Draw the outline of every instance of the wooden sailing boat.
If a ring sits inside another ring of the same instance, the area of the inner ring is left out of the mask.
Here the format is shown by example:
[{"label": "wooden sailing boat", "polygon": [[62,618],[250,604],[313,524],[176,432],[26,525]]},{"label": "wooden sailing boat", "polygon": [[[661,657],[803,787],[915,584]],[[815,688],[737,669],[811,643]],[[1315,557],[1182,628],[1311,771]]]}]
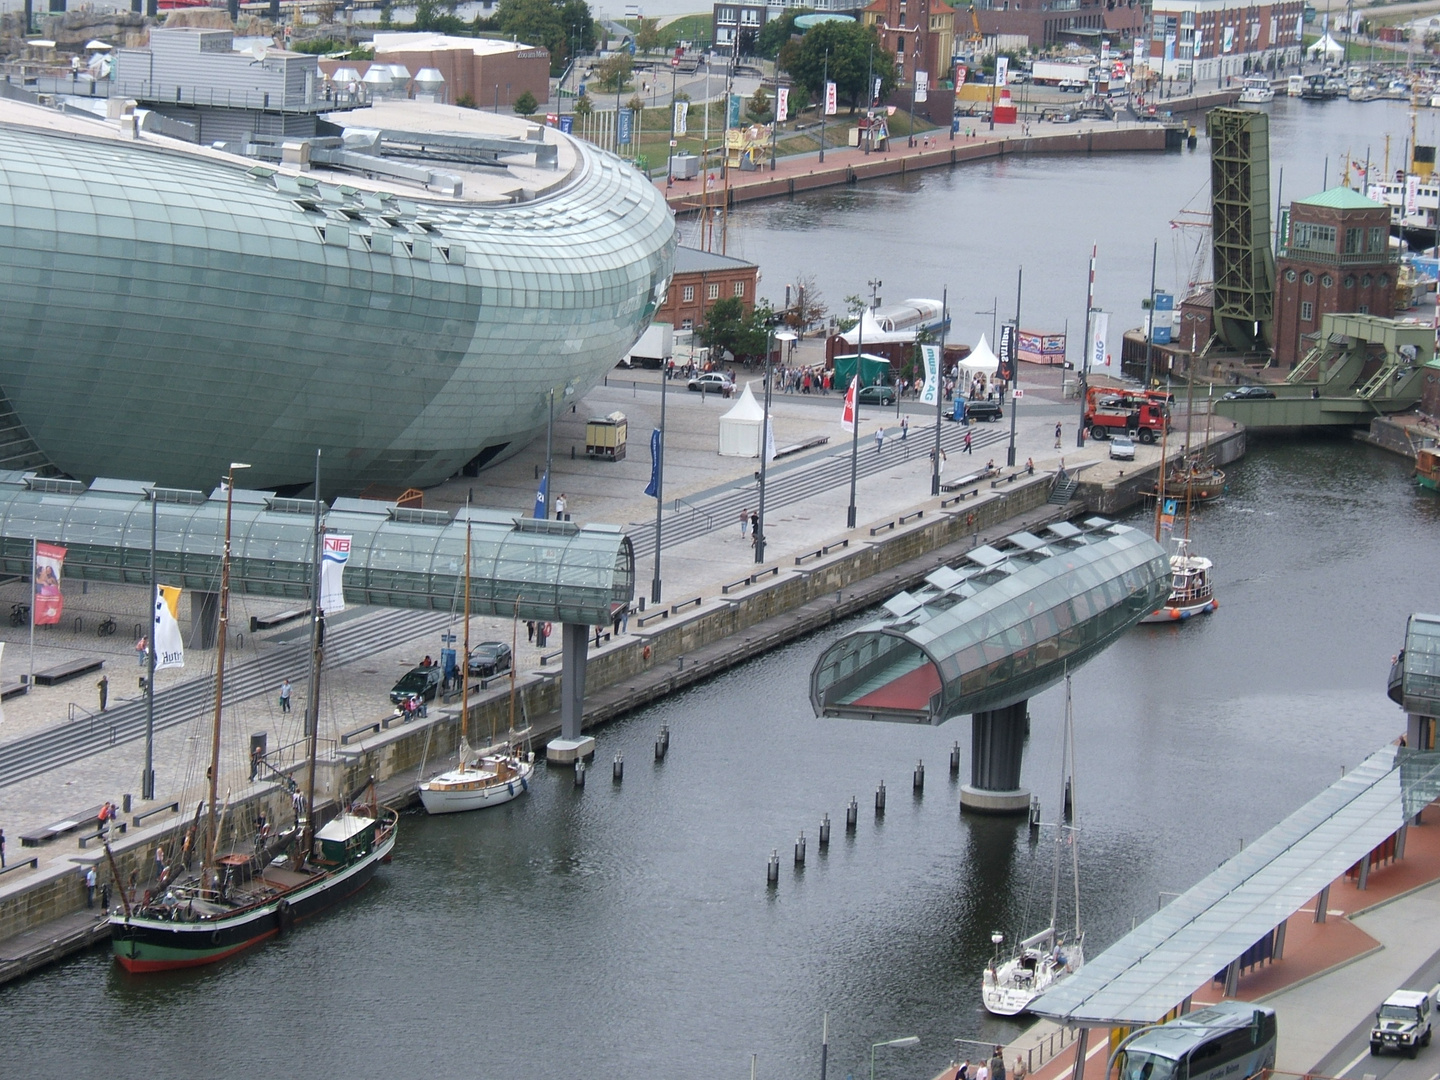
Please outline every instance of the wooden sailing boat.
[{"label": "wooden sailing boat", "polygon": [[[1191,498],[1189,485],[1181,485],[1185,500],[1183,534],[1174,538],[1176,550],[1170,557],[1172,580],[1169,594],[1163,605],[1141,619],[1140,623],[1155,623],[1183,621],[1199,614],[1208,614],[1218,608],[1211,579],[1212,560],[1190,553]],[[1169,523],[1173,535],[1180,496],[1167,493],[1169,483],[1166,448],[1168,439],[1162,439],[1162,454],[1156,507],[1155,540],[1160,543],[1164,524]],[[1189,416],[1187,411],[1187,457],[1189,448]]]},{"label": "wooden sailing boat", "polygon": [[505,740],[497,743],[492,721],[491,744],[478,752],[472,749],[468,741],[470,629],[470,562],[471,527],[467,507],[464,589],[465,593],[464,612],[461,730],[457,766],[419,785],[420,799],[429,814],[456,813],[500,805],[526,793],[534,770],[533,753],[520,758],[516,745],[529,731],[517,732],[514,727],[515,691],[515,631],[518,615],[512,624],[512,662],[510,672],[510,729]]},{"label": "wooden sailing boat", "polygon": [[[982,1001],[986,1010],[996,1015],[1013,1016],[1026,1011],[1034,999],[1084,964],[1083,935],[1080,924],[1077,824],[1071,811],[1069,839],[1074,887],[1074,928],[1067,935],[1058,931],[1060,872],[1062,851],[1066,841],[1066,825],[1057,822],[1052,873],[1052,891],[1049,923],[1043,930],[1022,940],[1015,954],[1002,962],[997,955],[1004,935],[996,931],[992,936],[997,954],[985,970],[982,981]],[[1063,740],[1061,810],[1073,807],[1074,745],[1070,678],[1067,673],[1065,719]]]},{"label": "wooden sailing boat", "polygon": [[[375,804],[373,779],[348,799],[339,816],[315,831],[314,797],[318,740],[319,683],[324,641],[323,614],[319,609],[319,499],[317,462],[310,696],[307,792],[303,799],[288,778],[297,813],[294,827],[273,841],[262,832],[241,837],[234,827],[227,846],[218,794],[226,645],[228,629],[234,470],[247,466],[233,464],[228,475],[208,792],[206,800],[197,808],[196,824],[205,810],[199,873],[190,872],[182,856],[163,871],[157,886],[136,899],[121,891],[121,905],[109,916],[114,956],[127,971],[142,973],[177,969],[217,962],[271,937],[287,933],[295,924],[345,899],[370,881],[378,864],[390,856],[397,836],[398,814]],[[363,808],[355,802],[368,788],[372,802]],[[192,838],[185,841],[185,851],[193,853]]]}]

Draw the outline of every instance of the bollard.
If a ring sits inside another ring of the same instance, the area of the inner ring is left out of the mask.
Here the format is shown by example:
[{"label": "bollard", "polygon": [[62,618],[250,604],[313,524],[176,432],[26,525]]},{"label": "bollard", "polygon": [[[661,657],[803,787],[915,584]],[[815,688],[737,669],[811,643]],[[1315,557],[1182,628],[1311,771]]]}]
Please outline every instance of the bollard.
[{"label": "bollard", "polygon": [[665,758],[665,748],[663,740],[657,736],[655,744],[655,761],[662,762]]},{"label": "bollard", "polygon": [[914,793],[918,795],[923,793],[925,775],[924,770],[923,759],[917,763],[917,766],[913,774],[912,783]]},{"label": "bollard", "polygon": [[618,784],[623,782],[624,767],[623,756],[617,752],[614,758],[612,765],[612,779],[614,783]]},{"label": "bollard", "polygon": [[670,743],[670,730],[667,724],[662,724],[660,731],[660,740],[663,744],[665,752],[668,754],[668,750]]},{"label": "bollard", "polygon": [[1072,820],[1073,812],[1071,778],[1067,778],[1064,787],[1064,805],[1063,807],[1064,819],[1068,822]]},{"label": "bollard", "polygon": [[949,765],[951,776],[958,776],[960,769],[960,748],[957,740],[951,751]]},{"label": "bollard", "polygon": [[803,831],[802,831],[795,845],[794,859],[797,866],[803,867],[805,863],[806,847],[806,841]]},{"label": "bollard", "polygon": [[875,798],[875,810],[877,818],[885,813],[886,793],[886,788],[883,779],[877,790]]},{"label": "bollard", "polygon": [[677,670],[683,671],[685,658],[683,654],[677,657]]},{"label": "bollard", "polygon": [[856,797],[852,796],[850,803],[847,808],[846,824],[847,832],[852,833],[856,830],[858,819],[858,802]]},{"label": "bollard", "polygon": [[585,778],[586,768],[583,760],[577,759],[574,764],[574,786],[582,789],[585,785]]},{"label": "bollard", "polygon": [[831,827],[828,811],[823,817],[819,832],[819,847],[823,849],[827,848],[829,844]]},{"label": "bollard", "polygon": [[1029,826],[1032,832],[1037,832],[1041,824],[1041,810],[1040,801],[1038,796],[1032,796],[1029,809]]},{"label": "bollard", "polygon": [[125,793],[122,798],[122,811],[125,815],[131,813],[132,809],[133,795],[130,793]]},{"label": "bollard", "polygon": [[779,875],[779,868],[778,849],[774,849],[767,865],[767,886],[774,887],[778,885]]}]

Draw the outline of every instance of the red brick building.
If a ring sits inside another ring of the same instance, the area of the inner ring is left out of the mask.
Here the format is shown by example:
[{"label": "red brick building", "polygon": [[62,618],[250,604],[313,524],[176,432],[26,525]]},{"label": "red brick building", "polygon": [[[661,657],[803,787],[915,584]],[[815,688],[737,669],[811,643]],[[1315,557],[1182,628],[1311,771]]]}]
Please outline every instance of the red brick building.
[{"label": "red brick building", "polygon": [[1288,224],[1276,265],[1276,296],[1274,322],[1274,347],[1277,364],[1284,370],[1295,366],[1314,342],[1306,337],[1319,333],[1323,314],[1353,313],[1387,317],[1393,316],[1398,258],[1389,245],[1390,210],[1347,188],[1339,187],[1291,204]]},{"label": "red brick building", "polygon": [[1051,0],[978,0],[976,11],[984,38],[998,42],[1002,51],[1015,48],[1022,37],[1031,48],[1041,49],[1064,43],[1087,44],[1098,56],[1102,39],[1110,39],[1115,44],[1138,37],[1144,22],[1144,4],[1139,0],[1076,0],[1062,4]]},{"label": "red brick building", "polygon": [[703,323],[707,312],[717,301],[733,297],[741,299],[746,313],[754,308],[759,271],[758,266],[739,259],[682,246],[677,249],[674,272],[669,288],[654,317],[655,322],[669,322],[677,331],[693,329]]},{"label": "red brick building", "polygon": [[1238,5],[1234,0],[1154,0],[1148,49],[1142,49],[1152,76],[1180,82],[1217,83],[1225,78],[1237,79],[1252,71],[1276,71],[1298,65],[1302,58],[1304,0],[1256,0]]}]

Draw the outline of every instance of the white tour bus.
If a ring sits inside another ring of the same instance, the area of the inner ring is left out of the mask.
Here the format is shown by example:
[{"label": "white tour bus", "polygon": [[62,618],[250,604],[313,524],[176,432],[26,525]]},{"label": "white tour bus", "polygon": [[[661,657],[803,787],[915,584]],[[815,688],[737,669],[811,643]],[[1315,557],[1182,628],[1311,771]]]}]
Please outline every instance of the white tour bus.
[{"label": "white tour bus", "polygon": [[1118,1080],[1246,1080],[1274,1067],[1276,1052],[1276,1015],[1273,1009],[1240,1001],[1223,1001],[1140,1033],[1117,1055]]}]

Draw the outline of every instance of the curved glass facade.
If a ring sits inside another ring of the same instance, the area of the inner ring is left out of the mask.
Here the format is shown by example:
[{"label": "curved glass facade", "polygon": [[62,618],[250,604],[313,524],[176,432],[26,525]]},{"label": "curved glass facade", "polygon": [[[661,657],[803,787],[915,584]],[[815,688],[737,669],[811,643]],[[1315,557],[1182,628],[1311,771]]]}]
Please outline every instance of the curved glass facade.
[{"label": "curved glass facade", "polygon": [[1163,547],[1142,531],[1092,518],[1081,529],[1065,523],[1051,527],[1043,538],[1024,532],[972,551],[959,566],[934,572],[921,592],[900,594],[886,604],[894,617],[865,626],[826,649],[811,673],[811,699],[817,714],[938,724],[960,714],[997,709],[1031,697],[1095,655],[1164,599],[1169,583],[1169,562]]},{"label": "curved glass facade", "polygon": [[[147,585],[153,508],[156,527],[156,569],[160,582],[198,591],[218,591],[226,502],[223,492],[155,490],[144,484],[101,480],[87,488],[78,482],[0,474],[0,573],[30,576],[32,539],[66,546],[64,577]],[[519,617],[591,625],[608,624],[614,605],[630,603],[634,587],[634,555],[630,540],[618,527],[532,520],[506,512],[471,509],[471,613],[510,617],[519,603]],[[467,512],[413,511],[380,502],[341,499],[321,512],[324,529],[353,538],[343,580],[346,603],[458,611],[462,604]],[[232,518],[232,590],[241,594],[308,599],[313,575],[313,502],[277,498],[271,493],[236,489]]]},{"label": "curved glass facade", "polygon": [[490,458],[520,446],[546,427],[546,392],[567,386],[582,394],[596,384],[648,325],[673,269],[674,219],[654,186],[625,162],[576,140],[569,180],[531,201],[491,206],[423,195],[413,198],[286,173],[212,150],[119,138],[102,124],[61,119],[0,123],[0,389],[47,460],[72,477],[143,476],[171,486],[208,488],[228,460],[252,462],[251,483],[272,488],[306,484],[319,447],[336,490],[356,492],[370,484],[425,486],[452,475],[483,451]]},{"label": "curved glass facade", "polygon": [[1415,613],[1408,618],[1404,649],[1397,660],[1401,696],[1398,700],[1408,712],[1431,716],[1440,715],[1440,616]]}]

